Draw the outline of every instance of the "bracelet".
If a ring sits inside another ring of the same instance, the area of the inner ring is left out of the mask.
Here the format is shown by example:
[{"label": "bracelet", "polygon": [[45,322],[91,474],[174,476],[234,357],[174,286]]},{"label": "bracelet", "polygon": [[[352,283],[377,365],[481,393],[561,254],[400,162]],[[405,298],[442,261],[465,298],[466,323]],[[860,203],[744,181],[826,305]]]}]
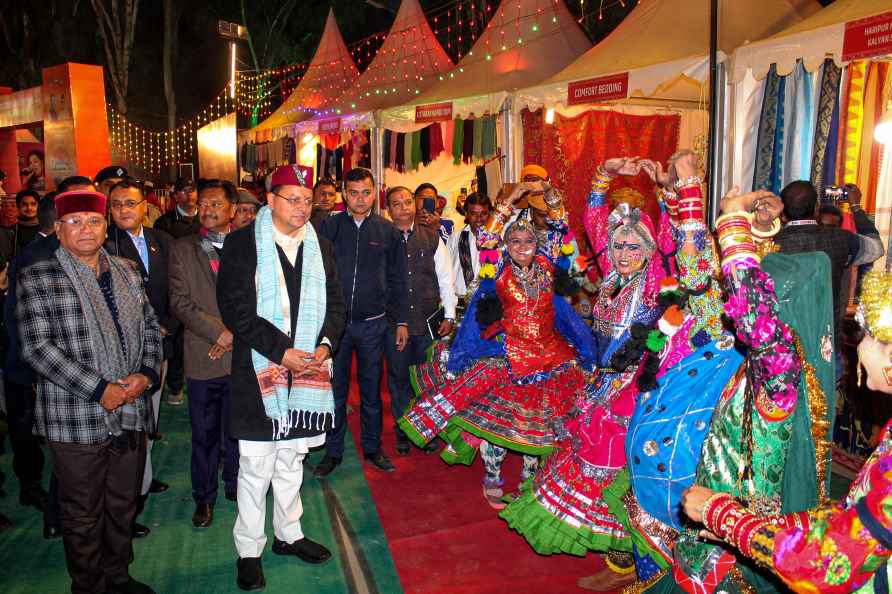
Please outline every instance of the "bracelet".
[{"label": "bracelet", "polygon": [[751,233],[754,238],[762,240],[769,239],[773,237],[780,231],[781,227],[780,219],[778,218],[773,221],[771,230],[765,232],[758,230],[755,226],[751,226]]},{"label": "bracelet", "polygon": [[710,507],[717,501],[725,497],[730,497],[729,494],[722,492],[716,492],[706,500],[701,511],[702,523],[709,528],[708,518],[714,510]]},{"label": "bracelet", "polygon": [[680,190],[687,187],[691,186],[695,186],[699,187],[702,183],[702,180],[699,176],[695,175],[684,179],[678,179],[676,182],[675,187]]},{"label": "bracelet", "polygon": [[549,191],[545,192],[544,200],[549,209],[556,210],[560,208],[563,204],[563,197],[559,191],[552,187]]}]

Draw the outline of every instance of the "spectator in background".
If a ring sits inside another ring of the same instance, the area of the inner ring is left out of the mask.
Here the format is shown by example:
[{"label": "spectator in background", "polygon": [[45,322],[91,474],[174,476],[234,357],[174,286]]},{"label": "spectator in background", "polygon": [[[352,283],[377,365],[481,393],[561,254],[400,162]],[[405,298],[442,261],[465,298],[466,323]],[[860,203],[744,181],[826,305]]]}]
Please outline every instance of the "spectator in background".
[{"label": "spectator in background", "polygon": [[24,505],[32,505],[44,513],[44,537],[50,539],[62,536],[58,510],[57,484],[51,479],[49,497],[42,487],[43,470],[45,461],[39,438],[33,434],[36,395],[35,388],[37,377],[31,367],[22,359],[21,342],[15,315],[18,302],[16,292],[19,271],[35,262],[49,259],[59,246],[55,233],[55,209],[54,196],[47,194],[38,205],[39,238],[21,250],[9,264],[8,273],[8,290],[4,304],[4,322],[7,334],[7,346],[3,375],[8,427],[13,456],[13,470],[19,482],[20,488],[19,502]]},{"label": "spectator in background", "polygon": [[[416,199],[408,188],[398,186],[389,189],[386,196],[387,210],[405,246],[408,272],[408,339],[405,348],[399,349],[396,338],[397,322],[390,318],[385,352],[388,370],[388,382],[391,398],[391,406],[394,423],[403,415],[411,398],[409,367],[426,361],[428,349],[436,338],[448,336],[454,328],[456,304],[452,265],[447,248],[434,230],[415,224]],[[402,430],[395,426],[397,454],[408,456],[412,443]],[[436,451],[436,442],[431,442],[424,449],[428,451]]]},{"label": "spectator in background", "polygon": [[467,298],[473,293],[479,273],[479,262],[477,244],[477,236],[480,230],[486,226],[492,211],[492,206],[488,196],[477,193],[471,193],[466,199],[464,207],[466,225],[459,233],[451,236],[448,245],[454,273],[456,295],[461,301]]},{"label": "spectator in background", "polygon": [[822,203],[819,208],[818,215],[818,221],[820,225],[837,228],[841,228],[843,221],[843,213],[838,207],[832,204]]},{"label": "spectator in background", "polygon": [[199,213],[197,204],[198,200],[198,189],[195,183],[191,180],[180,178],[176,181],[174,188],[174,199],[177,205],[173,210],[162,215],[156,220],[154,227],[167,233],[176,240],[186,236],[196,234],[200,227]]},{"label": "spectator in background", "polygon": [[235,230],[239,229],[248,225],[255,220],[260,204],[259,200],[248,190],[243,188],[238,188],[238,200],[235,215],[232,223]]},{"label": "spectator in background", "polygon": [[408,340],[407,316],[406,255],[402,240],[394,225],[371,211],[377,199],[373,175],[367,169],[357,168],[346,173],[344,196],[348,211],[327,218],[320,227],[320,235],[333,243],[340,283],[347,306],[347,325],[339,348],[335,355],[332,381],[336,410],[335,426],[326,437],[326,454],[313,473],[318,477],[326,477],[342,462],[346,429],[346,410],[353,355],[356,352],[360,397],[361,447],[366,461],[382,471],[394,471],[395,467],[381,450],[382,410],[380,387],[385,345],[388,334],[389,320],[396,324],[395,342],[398,349],[403,351]]},{"label": "spectator in background", "polygon": [[[201,225],[197,204],[198,198],[198,192],[193,181],[179,177],[174,186],[174,199],[177,207],[157,218],[154,228],[163,231],[176,240],[185,237],[197,234]],[[173,343],[173,352],[168,362],[166,384],[169,392],[167,402],[175,406],[181,405],[184,399],[183,393],[184,381],[184,344],[183,327],[174,332]]]},{"label": "spectator in background", "polygon": [[0,224],[3,227],[8,229],[13,227],[16,223],[18,216],[18,210],[16,204],[15,195],[6,194],[0,198]]},{"label": "spectator in background", "polygon": [[329,178],[321,178],[315,185],[313,189],[313,209],[311,217],[311,223],[318,232],[321,223],[334,212],[335,205],[337,200],[337,187],[335,182]]},{"label": "spectator in background", "polygon": [[[143,226],[147,205],[142,184],[131,178],[124,178],[111,188],[109,202],[113,222],[108,231],[105,248],[110,254],[132,261],[138,267],[146,293],[158,319],[162,338],[164,359],[172,354],[172,335],[179,327],[179,321],[170,313],[168,292],[169,260],[173,242],[165,232]],[[148,435],[146,461],[137,514],[141,513],[149,493],[160,493],[168,489],[168,485],[154,478],[152,459],[151,455],[156,437],[154,432]],[[163,359],[159,374],[161,380],[150,396],[151,412],[157,432],[166,363]],[[151,530],[146,526],[134,521],[133,536],[137,538],[146,536]]]},{"label": "spectator in background", "polygon": [[29,189],[20,190],[16,195],[15,200],[18,212],[18,216],[15,225],[11,227],[14,240],[14,251],[16,253],[35,239],[38,235],[40,229],[37,214],[37,208],[40,196],[35,190]]},{"label": "spectator in background", "polygon": [[[835,227],[818,224],[818,199],[816,187],[810,181],[793,181],[782,190],[783,214],[787,222],[774,238],[782,253],[790,254],[819,251],[827,255],[831,264],[831,282],[834,299],[835,347],[838,355],[841,342],[841,322],[845,315],[846,299],[841,296],[842,280],[846,267],[872,263],[883,256],[884,250],[878,231],[861,207],[861,192],[855,185],[847,185],[848,198],[857,233]],[[843,375],[842,357],[837,356],[837,379]],[[769,233],[772,229],[758,229]]]},{"label": "spectator in background", "polygon": [[230,376],[233,334],[223,323],[217,301],[217,277],[224,240],[230,231],[238,194],[234,185],[227,181],[206,180],[200,188],[198,210],[201,226],[199,233],[176,240],[171,256],[169,285],[171,310],[185,328],[185,369],[187,380],[189,414],[192,433],[191,468],[192,493],[196,506],[192,519],[193,527],[206,528],[212,524],[215,504],[218,492],[218,467],[222,447],[224,451],[223,476],[226,498],[235,502],[238,467],[238,446],[236,441],[229,438]]},{"label": "spectator in background", "polygon": [[122,179],[128,176],[126,168],[116,165],[111,165],[100,170],[95,176],[93,182],[98,191],[108,196],[112,187]]},{"label": "spectator in background", "polygon": [[158,321],[144,293],[141,277],[132,262],[110,256],[102,247],[106,232],[106,196],[96,192],[76,191],[58,194],[56,230],[60,245],[51,258],[30,264],[19,276],[17,321],[22,343],[22,358],[38,373],[35,432],[47,439],[54,472],[59,482],[65,555],[73,593],[117,592],[150,593],[152,589],[130,578],[128,567],[132,559],[131,527],[135,513],[144,463],[147,432],[153,430],[145,393],[157,381],[162,349]]}]

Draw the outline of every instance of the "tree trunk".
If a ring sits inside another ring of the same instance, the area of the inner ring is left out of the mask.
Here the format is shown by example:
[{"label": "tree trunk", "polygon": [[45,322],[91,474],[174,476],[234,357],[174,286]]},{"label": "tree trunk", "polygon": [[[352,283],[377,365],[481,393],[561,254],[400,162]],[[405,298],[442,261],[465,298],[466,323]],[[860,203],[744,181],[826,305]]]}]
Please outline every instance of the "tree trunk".
[{"label": "tree trunk", "polygon": [[127,94],[131,53],[133,47],[139,0],[90,0],[92,6],[97,19],[97,28],[103,42],[103,47],[106,57],[106,64],[115,96],[117,109],[122,115],[127,113]]},{"label": "tree trunk", "polygon": [[[163,82],[167,108],[167,127],[171,139],[166,146],[168,153],[167,158],[170,159],[170,153],[176,154],[175,136],[176,124],[176,115],[177,111],[174,84],[174,64],[176,59],[177,47],[178,16],[173,0],[164,0]],[[176,176],[176,157],[169,163],[168,174],[173,180]]]}]

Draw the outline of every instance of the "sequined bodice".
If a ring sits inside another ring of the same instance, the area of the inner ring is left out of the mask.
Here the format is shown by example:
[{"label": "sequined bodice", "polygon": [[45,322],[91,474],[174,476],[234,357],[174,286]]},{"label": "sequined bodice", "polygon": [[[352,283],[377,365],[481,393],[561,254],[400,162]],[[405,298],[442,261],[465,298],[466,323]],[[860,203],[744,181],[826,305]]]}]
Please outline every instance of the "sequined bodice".
[{"label": "sequined bodice", "polygon": [[527,295],[522,284],[510,267],[506,267],[496,284],[497,293],[503,309],[503,325],[505,332],[505,348],[512,375],[519,378],[538,372],[547,371],[574,358],[574,351],[558,332],[555,327],[555,312],[553,304],[553,268],[543,256],[537,256],[537,262],[544,272],[541,276],[537,294],[534,298]]}]

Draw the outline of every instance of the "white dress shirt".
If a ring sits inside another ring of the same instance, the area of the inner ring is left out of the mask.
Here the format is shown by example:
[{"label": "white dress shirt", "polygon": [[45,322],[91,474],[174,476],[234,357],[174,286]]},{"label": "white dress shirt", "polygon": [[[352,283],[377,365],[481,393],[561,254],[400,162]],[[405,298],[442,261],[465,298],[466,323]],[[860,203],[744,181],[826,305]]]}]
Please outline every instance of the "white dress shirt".
[{"label": "white dress shirt", "polygon": [[471,262],[473,269],[473,278],[478,278],[480,265],[478,254],[477,240],[476,236],[472,233],[470,226],[466,225],[459,233],[453,233],[449,239],[448,249],[451,260],[454,280],[455,293],[457,297],[466,297],[468,290],[466,285],[459,255],[459,244],[461,237],[465,234],[469,235],[469,242]]}]

